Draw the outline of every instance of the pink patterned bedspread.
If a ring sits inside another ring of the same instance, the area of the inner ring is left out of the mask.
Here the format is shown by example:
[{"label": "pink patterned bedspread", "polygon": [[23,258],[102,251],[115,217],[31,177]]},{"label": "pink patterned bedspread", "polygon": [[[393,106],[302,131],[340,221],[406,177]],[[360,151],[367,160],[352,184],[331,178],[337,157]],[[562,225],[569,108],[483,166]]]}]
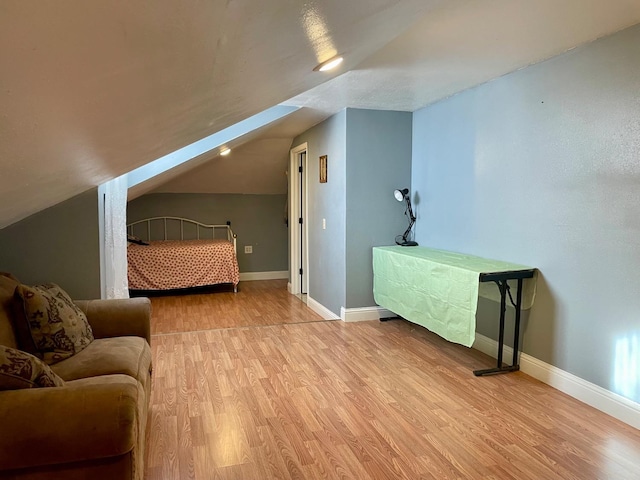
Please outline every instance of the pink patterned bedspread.
[{"label": "pink patterned bedspread", "polygon": [[159,290],[176,289],[227,283],[237,285],[239,281],[239,270],[233,244],[225,240],[187,240],[179,241],[170,240],[166,241],[153,241],[148,245],[128,244],[128,274],[129,288],[135,290]]}]

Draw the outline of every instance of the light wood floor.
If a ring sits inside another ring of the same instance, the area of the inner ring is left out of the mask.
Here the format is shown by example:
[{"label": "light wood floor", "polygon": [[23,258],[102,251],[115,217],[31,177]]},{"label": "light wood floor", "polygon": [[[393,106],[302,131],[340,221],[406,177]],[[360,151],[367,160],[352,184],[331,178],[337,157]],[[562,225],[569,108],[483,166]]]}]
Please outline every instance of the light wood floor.
[{"label": "light wood floor", "polygon": [[[520,372],[483,378],[473,377],[472,369],[492,365],[494,361],[478,352],[445,341],[423,329],[402,321],[346,323],[334,321],[204,330],[152,336],[154,371],[146,479],[450,479],[640,479],[640,432],[545,385]],[[160,314],[158,304],[154,302],[154,318]],[[288,306],[281,313],[287,318]]]},{"label": "light wood floor", "polygon": [[317,321],[323,320],[296,297],[287,292],[287,280],[261,281],[241,282],[237,294],[226,286],[211,293],[201,293],[152,297],[152,334],[170,333],[250,326],[258,326]]}]

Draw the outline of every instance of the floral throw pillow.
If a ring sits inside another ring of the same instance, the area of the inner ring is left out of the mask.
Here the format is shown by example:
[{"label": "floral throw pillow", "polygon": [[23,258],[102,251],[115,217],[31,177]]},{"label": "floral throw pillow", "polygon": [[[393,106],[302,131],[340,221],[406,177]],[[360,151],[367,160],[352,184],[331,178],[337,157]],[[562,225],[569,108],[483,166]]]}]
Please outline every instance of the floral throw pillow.
[{"label": "floral throw pillow", "polygon": [[0,345],[0,391],[39,387],[45,387],[64,386],[65,382],[56,374],[52,371],[50,367],[34,356],[28,353],[8,347]]},{"label": "floral throw pillow", "polygon": [[21,301],[25,318],[30,336],[36,351],[34,353],[50,365],[70,357],[82,350],[94,340],[93,333],[85,315],[80,308],[75,305],[67,293],[55,284],[47,284],[30,287],[23,285],[16,287],[15,293]]}]

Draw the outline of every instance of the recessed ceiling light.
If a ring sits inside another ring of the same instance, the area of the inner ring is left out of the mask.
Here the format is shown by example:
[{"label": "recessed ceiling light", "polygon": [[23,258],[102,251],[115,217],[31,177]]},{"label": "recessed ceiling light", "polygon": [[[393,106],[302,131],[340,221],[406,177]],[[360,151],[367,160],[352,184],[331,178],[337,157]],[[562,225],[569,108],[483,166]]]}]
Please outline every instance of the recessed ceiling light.
[{"label": "recessed ceiling light", "polygon": [[314,71],[322,71],[322,72],[334,69],[335,68],[343,62],[343,57],[341,56],[336,56],[320,64],[314,68]]},{"label": "recessed ceiling light", "polygon": [[224,148],[221,152],[220,150],[220,155],[225,156],[231,153],[231,149],[227,148]]}]

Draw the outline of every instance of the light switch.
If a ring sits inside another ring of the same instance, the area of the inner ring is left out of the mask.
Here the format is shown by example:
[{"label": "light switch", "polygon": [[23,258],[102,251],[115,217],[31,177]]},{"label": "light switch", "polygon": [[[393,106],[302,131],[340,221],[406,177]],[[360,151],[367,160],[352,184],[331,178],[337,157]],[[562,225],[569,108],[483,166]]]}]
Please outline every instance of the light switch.
[{"label": "light switch", "polygon": [[322,220],[322,228],[323,230],[326,229],[326,220],[324,217]]}]

